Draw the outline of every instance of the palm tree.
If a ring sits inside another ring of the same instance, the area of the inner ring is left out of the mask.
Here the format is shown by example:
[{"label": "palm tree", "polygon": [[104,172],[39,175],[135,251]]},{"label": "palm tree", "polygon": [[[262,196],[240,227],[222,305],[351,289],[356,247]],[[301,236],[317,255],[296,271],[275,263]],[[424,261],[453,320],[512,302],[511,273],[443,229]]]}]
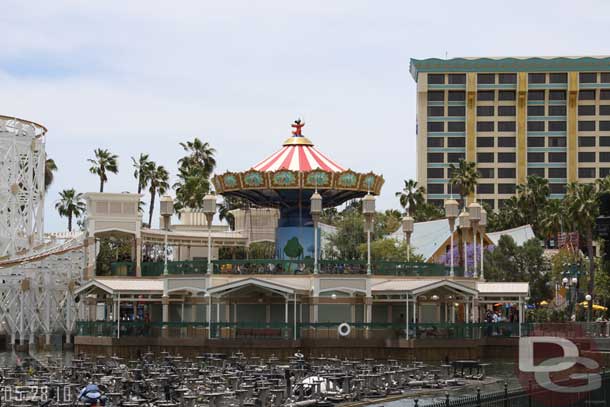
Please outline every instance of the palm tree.
[{"label": "palm tree", "polygon": [[424,202],[424,195],[426,191],[424,187],[418,185],[417,181],[410,179],[408,180],[404,180],[404,186],[402,191],[396,192],[395,196],[399,198],[400,205],[406,210],[409,216],[413,215],[416,209],[416,207]]},{"label": "palm tree", "polygon": [[73,189],[62,190],[59,194],[60,198],[56,203],[55,207],[61,217],[68,217],[68,231],[72,232],[72,221],[73,217],[79,218],[85,211],[86,207],[82,193],[78,193]]},{"label": "palm tree", "polygon": [[202,168],[204,173],[208,176],[212,173],[216,165],[215,156],[216,150],[210,146],[209,142],[203,142],[198,138],[196,138],[192,141],[188,141],[185,143],[180,143],[184,150],[190,154],[180,159],[177,163],[182,167],[189,168],[198,167]]},{"label": "palm tree", "polygon": [[547,238],[555,236],[556,237],[562,230],[566,222],[566,213],[564,202],[558,199],[550,199],[544,208],[541,223],[541,229]]},{"label": "palm tree", "polygon": [[477,171],[475,162],[460,160],[457,168],[454,164],[450,164],[449,170],[450,176],[450,184],[453,186],[459,186],[460,190],[460,194],[464,206],[466,206],[466,197],[474,193],[478,181],[479,175]]},{"label": "palm tree", "polygon": [[148,183],[149,174],[151,169],[151,165],[154,164],[149,158],[148,154],[141,153],[137,160],[133,157],[131,157],[133,163],[134,171],[134,177],[138,182],[137,193],[140,194],[146,187]]},{"label": "palm tree", "polygon": [[540,210],[546,206],[550,192],[549,184],[548,180],[535,175],[527,177],[526,183],[517,185],[516,189],[518,200],[518,206],[524,218],[524,223],[531,224],[535,232],[541,237],[543,234],[540,226],[542,217]]},{"label": "palm tree", "polygon": [[605,176],[607,177],[601,178],[596,180],[596,184],[598,188],[599,192],[610,192],[610,176]]},{"label": "palm tree", "polygon": [[54,160],[48,157],[45,161],[45,165],[44,184],[45,192],[47,191],[49,186],[53,183],[54,179],[54,172],[56,172],[58,168]]},{"label": "palm tree", "polygon": [[151,227],[152,218],[154,210],[155,200],[156,194],[161,195],[165,193],[169,188],[169,174],[166,169],[162,166],[158,166],[153,162],[150,167],[149,189],[150,195],[149,218],[149,227]]},{"label": "palm tree", "polygon": [[118,156],[109,152],[107,149],[99,149],[94,150],[95,158],[86,160],[93,165],[89,168],[90,173],[98,175],[100,179],[100,192],[103,192],[104,185],[108,180],[107,176],[109,172],[114,174],[118,173]]}]

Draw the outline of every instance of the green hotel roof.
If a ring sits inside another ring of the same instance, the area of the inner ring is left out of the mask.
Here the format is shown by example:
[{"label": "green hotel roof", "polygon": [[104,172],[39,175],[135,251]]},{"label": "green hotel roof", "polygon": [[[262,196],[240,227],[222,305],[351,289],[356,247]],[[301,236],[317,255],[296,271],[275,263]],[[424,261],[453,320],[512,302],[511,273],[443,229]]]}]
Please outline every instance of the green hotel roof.
[{"label": "green hotel roof", "polygon": [[577,57],[511,57],[489,58],[464,58],[442,59],[437,58],[419,59],[410,59],[410,73],[417,82],[418,73],[423,72],[441,73],[450,72],[544,72],[566,72],[575,71],[579,72],[596,71],[610,71],[610,56],[581,56]]}]

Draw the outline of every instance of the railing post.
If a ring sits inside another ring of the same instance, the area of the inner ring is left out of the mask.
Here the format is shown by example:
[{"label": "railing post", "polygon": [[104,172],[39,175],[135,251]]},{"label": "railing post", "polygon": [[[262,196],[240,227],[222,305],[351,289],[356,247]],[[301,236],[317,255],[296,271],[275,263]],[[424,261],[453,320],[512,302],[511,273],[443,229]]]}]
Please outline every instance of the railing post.
[{"label": "railing post", "polygon": [[477,407],[481,407],[481,390],[479,386],[477,389],[476,401],[476,405]]},{"label": "railing post", "polygon": [[504,404],[503,402],[504,407],[508,407],[508,386],[506,380],[504,383]]},{"label": "railing post", "polygon": [[449,392],[446,392],[445,395],[445,405],[446,407],[450,407],[450,403]]},{"label": "railing post", "polygon": [[415,399],[414,402],[414,406],[417,407],[419,406],[418,402],[419,403],[418,399]]},{"label": "railing post", "polygon": [[532,382],[533,381],[529,380],[528,389],[528,407],[532,407]]}]

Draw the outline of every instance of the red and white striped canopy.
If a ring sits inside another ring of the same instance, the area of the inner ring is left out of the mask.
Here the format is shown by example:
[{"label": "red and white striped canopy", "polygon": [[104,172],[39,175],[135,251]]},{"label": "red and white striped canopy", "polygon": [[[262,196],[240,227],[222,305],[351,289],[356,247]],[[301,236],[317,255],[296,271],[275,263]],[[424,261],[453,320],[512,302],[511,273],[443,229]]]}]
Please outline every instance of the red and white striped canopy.
[{"label": "red and white striped canopy", "polygon": [[320,169],[331,172],[340,172],[345,171],[345,168],[333,161],[322,153],[306,138],[302,136],[293,136],[286,141],[281,149],[262,161],[255,165],[253,169],[259,171],[275,171],[283,169],[298,171],[309,171],[315,169]]}]

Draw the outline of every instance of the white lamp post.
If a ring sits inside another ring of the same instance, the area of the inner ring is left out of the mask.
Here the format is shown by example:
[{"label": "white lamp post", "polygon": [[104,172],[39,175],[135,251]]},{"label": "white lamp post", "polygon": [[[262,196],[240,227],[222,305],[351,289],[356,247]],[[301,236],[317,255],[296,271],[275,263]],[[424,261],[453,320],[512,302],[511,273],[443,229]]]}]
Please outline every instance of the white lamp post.
[{"label": "white lamp post", "polygon": [[445,211],[445,215],[449,221],[450,235],[450,276],[453,277],[454,275],[454,254],[453,256],[454,248],[454,233],[455,221],[458,215],[459,211],[459,205],[457,201],[451,199],[444,202]]},{"label": "white lamp post", "polygon": [[207,274],[212,274],[212,265],[211,258],[212,254],[211,251],[212,247],[211,242],[211,237],[212,223],[214,215],[216,211],[217,204],[216,200],[216,196],[211,194],[207,194],[203,199],[203,211],[206,217],[207,224],[208,228],[208,242],[207,265]]},{"label": "white lamp post", "polygon": [[586,302],[587,300],[587,322],[590,322],[591,318],[591,313],[592,305],[591,300],[592,302],[592,297],[589,293],[585,297]]},{"label": "white lamp post", "polygon": [[479,224],[478,224],[480,232],[480,249],[481,253],[480,260],[480,279],[484,281],[484,236],[487,223],[487,213],[485,209],[481,207]]},{"label": "white lamp post", "polygon": [[470,216],[470,220],[472,228],[473,240],[473,274],[474,278],[478,278],[477,263],[477,228],[480,218],[481,207],[478,203],[474,202],[468,206],[468,211]]},{"label": "white lamp post", "polygon": [[367,192],[367,195],[363,198],[362,203],[363,203],[362,208],[366,223],[367,243],[367,274],[370,275],[371,273],[371,233],[373,225],[373,219],[375,212],[375,200],[374,196]]},{"label": "white lamp post", "polygon": [[318,259],[318,224],[322,211],[322,198],[320,194],[316,191],[312,195],[310,199],[310,212],[312,217],[314,228],[314,274],[319,274]]},{"label": "white lamp post", "polygon": [[410,244],[411,236],[413,232],[414,228],[414,219],[410,216],[408,215],[402,218],[402,225],[403,231],[405,235],[407,246],[407,262],[410,262]]},{"label": "white lamp post", "polygon": [[164,239],[164,266],[163,275],[168,275],[168,232],[171,226],[171,217],[174,211],[172,198],[168,195],[164,195],[160,200],[160,213],[163,219],[163,223],[162,228],[165,232]]},{"label": "white lamp post", "polygon": [[464,276],[468,275],[467,274],[468,267],[467,262],[467,246],[468,230],[470,227],[470,218],[468,212],[464,211],[458,216],[458,225],[462,233],[463,247],[463,254]]}]

